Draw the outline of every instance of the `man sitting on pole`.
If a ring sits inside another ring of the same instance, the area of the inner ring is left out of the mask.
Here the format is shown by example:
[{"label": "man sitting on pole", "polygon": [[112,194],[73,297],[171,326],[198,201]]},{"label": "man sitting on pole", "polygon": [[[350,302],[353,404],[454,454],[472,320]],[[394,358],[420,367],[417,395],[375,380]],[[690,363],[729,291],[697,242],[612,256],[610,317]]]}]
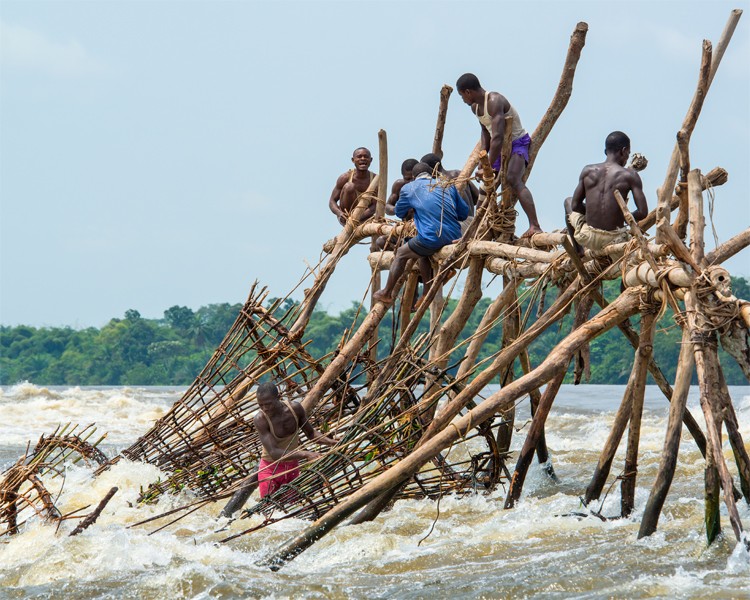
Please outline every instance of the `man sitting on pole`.
[{"label": "man sitting on pole", "polygon": [[395,214],[402,219],[413,209],[417,236],[410,239],[396,251],[385,288],[373,294],[373,300],[388,303],[393,301],[392,294],[396,284],[411,259],[417,259],[424,284],[423,294],[427,295],[432,281],[432,268],[429,258],[444,246],[461,237],[460,221],[465,220],[469,213],[469,207],[452,184],[441,185],[430,178],[431,168],[426,164],[421,162],[413,167],[412,172],[415,177],[414,181],[407,183],[402,189],[395,207]]}]

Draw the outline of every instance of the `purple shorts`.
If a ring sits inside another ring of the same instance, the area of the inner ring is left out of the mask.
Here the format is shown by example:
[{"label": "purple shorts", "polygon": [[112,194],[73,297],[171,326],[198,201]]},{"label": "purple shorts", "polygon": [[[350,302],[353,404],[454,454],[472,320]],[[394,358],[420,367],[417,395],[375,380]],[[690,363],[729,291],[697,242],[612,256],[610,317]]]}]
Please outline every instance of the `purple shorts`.
[{"label": "purple shorts", "polygon": [[[512,141],[511,155],[517,154],[524,158],[526,166],[528,165],[529,159],[529,151],[531,140],[530,136],[528,133]],[[492,166],[496,171],[500,171],[502,158],[500,155]]]}]

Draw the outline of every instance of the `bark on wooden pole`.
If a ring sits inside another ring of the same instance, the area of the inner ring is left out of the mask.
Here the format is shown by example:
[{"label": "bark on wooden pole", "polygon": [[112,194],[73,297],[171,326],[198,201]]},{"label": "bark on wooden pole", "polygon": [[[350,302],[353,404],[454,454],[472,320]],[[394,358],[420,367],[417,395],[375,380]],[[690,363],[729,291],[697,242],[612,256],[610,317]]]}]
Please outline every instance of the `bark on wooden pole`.
[{"label": "bark on wooden pole", "polygon": [[717,368],[719,383],[719,399],[721,403],[721,409],[724,422],[737,467],[742,493],[746,502],[750,505],[750,458],[739,429],[739,425],[736,413],[730,396],[721,365],[718,363]]},{"label": "bark on wooden pole", "polygon": [[567,368],[567,363],[564,368],[560,369],[548,383],[540,399],[532,418],[532,424],[518,458],[504,505],[505,510],[513,508],[520,497],[528,468],[532,460],[534,451],[538,448],[539,442],[544,434],[544,424],[561,385],[564,380]]},{"label": "bark on wooden pole", "polygon": [[686,327],[683,331],[682,343],[677,365],[674,389],[671,400],[666,434],[658,471],[649,497],[646,504],[637,537],[641,538],[650,535],[656,531],[658,520],[673,479],[678,456],[682,426],[692,375],[694,371],[694,362],[692,346],[689,341],[689,333]]},{"label": "bark on wooden pole", "polygon": [[651,357],[653,349],[653,340],[656,317],[653,307],[648,307],[652,310],[642,311],[640,341],[633,365],[634,383],[631,395],[632,403],[630,414],[630,424],[627,443],[624,473],[621,484],[621,514],[624,518],[630,515],[635,505],[635,491],[638,461],[638,454],[648,361]]},{"label": "bark on wooden pole", "polygon": [[[554,468],[550,459],[544,429],[540,436],[536,451],[537,459],[540,464],[544,466],[545,473],[554,481],[558,482],[559,480],[555,473]],[[533,419],[541,401],[542,394],[538,388],[529,392],[530,400],[530,412]],[[531,366],[530,358],[527,350],[524,350],[519,357],[522,370],[524,374],[528,374],[533,370]]]},{"label": "bark on wooden pole", "polygon": [[[716,353],[715,338],[712,343],[710,334],[701,331],[695,313],[700,310],[695,293],[691,291],[686,298],[686,307],[694,350],[700,390],[700,401],[706,421],[707,435],[709,443],[709,454],[718,473],[731,526],[738,542],[743,541],[743,529],[734,498],[734,485],[723,455],[720,435],[721,421],[717,419],[715,401],[718,395],[719,385],[717,368],[718,364],[718,357]],[[714,524],[717,510],[714,506],[713,493],[716,487],[712,479],[713,475],[710,462],[707,466],[707,533],[710,543],[715,538],[716,528]],[[750,550],[750,540],[745,539],[744,544],[747,550]]]},{"label": "bark on wooden pole", "polygon": [[[681,128],[677,135],[677,144],[680,155],[680,163],[681,181],[685,182],[690,169],[689,146],[690,139],[702,107],[709,84],[712,50],[712,46],[710,41],[704,39],[702,49],[702,56],[697,87],[692,103]],[[680,196],[680,206],[675,222],[674,231],[681,240],[686,234],[688,201],[684,189]],[[667,218],[657,226],[657,237],[661,236],[664,240],[664,233],[660,230],[669,224]]]},{"label": "bark on wooden pole", "polygon": [[432,148],[432,152],[442,159],[443,155],[442,144],[448,106],[448,102],[453,89],[451,86],[446,84],[441,88],[438,114],[436,128]]},{"label": "bark on wooden pole", "polygon": [[[376,219],[383,219],[385,216],[385,207],[387,195],[388,166],[387,136],[385,131],[381,129],[378,134],[379,144],[379,180],[375,215]],[[372,364],[377,363],[377,352],[379,337],[379,328],[377,324],[373,330],[369,343],[369,357]],[[373,269],[371,276],[371,290],[370,307],[375,306],[374,294],[381,289],[381,272],[377,269]],[[374,251],[378,249],[376,242],[377,237],[373,234],[370,250]],[[368,371],[368,379],[372,376]]]},{"label": "bark on wooden pole", "polygon": [[460,380],[473,370],[483,344],[492,328],[496,326],[498,320],[504,312],[510,303],[516,300],[515,289],[524,281],[520,278],[516,278],[509,282],[486,310],[478,326],[473,334],[457,373],[456,378]]},{"label": "bark on wooden pole", "polygon": [[[656,216],[657,221],[662,219],[670,223],[671,203],[673,191],[677,177],[680,159],[679,145],[675,143],[668,167],[664,182],[657,192],[658,200]],[[728,44],[732,36],[741,15],[743,11],[734,9],[731,13],[727,23],[715,50],[712,54],[711,66],[708,83],[703,94],[704,98],[709,89]],[[695,96],[687,113],[690,113],[693,105],[696,101]],[[661,241],[657,230],[657,242]]]}]

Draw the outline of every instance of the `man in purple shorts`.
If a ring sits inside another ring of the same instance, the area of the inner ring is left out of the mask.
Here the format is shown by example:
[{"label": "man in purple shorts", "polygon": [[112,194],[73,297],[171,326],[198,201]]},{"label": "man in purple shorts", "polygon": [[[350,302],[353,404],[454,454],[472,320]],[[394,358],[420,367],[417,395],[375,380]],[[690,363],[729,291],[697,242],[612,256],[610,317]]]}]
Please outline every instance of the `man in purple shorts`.
[{"label": "man in purple shorts", "polygon": [[424,284],[423,295],[427,294],[432,281],[432,269],[429,257],[446,245],[461,237],[461,230],[459,222],[465,220],[469,213],[469,207],[452,184],[443,184],[431,179],[430,175],[432,170],[426,163],[420,162],[411,169],[415,180],[404,185],[400,192],[395,208],[395,215],[402,219],[413,209],[417,236],[410,239],[397,250],[384,288],[373,295],[375,301],[389,303],[393,301],[392,293],[396,283],[403,273],[409,260],[417,259]]},{"label": "man in purple shorts", "polygon": [[470,106],[480,122],[482,148],[489,153],[490,164],[496,174],[501,168],[501,154],[505,128],[505,116],[512,116],[512,148],[507,171],[507,181],[517,197],[529,221],[529,229],[520,237],[525,238],[542,231],[538,221],[532,194],[523,181],[523,175],[529,160],[530,136],[523,127],[517,111],[504,96],[496,92],[488,92],[483,89],[478,79],[474,74],[466,73],[458,79],[456,87],[464,102]]}]

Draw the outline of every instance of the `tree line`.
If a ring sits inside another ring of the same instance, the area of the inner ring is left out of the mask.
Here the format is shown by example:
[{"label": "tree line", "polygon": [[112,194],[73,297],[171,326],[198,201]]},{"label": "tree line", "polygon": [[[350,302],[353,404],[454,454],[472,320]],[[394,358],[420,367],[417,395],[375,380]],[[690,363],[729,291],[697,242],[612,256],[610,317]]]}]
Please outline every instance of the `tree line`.
[{"label": "tree line", "polygon": [[[25,381],[40,385],[152,385],[185,386],[190,384],[206,364],[238,316],[242,304],[211,304],[195,311],[185,306],[174,306],[164,311],[162,319],[144,319],[137,310],[127,310],[122,318],[113,318],[100,329],[92,327],[78,330],[68,327],[0,326],[0,385],[11,385]],[[616,328],[593,340],[590,347],[591,383],[606,384],[626,384],[632,366],[633,349]],[[305,332],[306,348],[313,357],[321,358],[336,350],[346,329],[352,331],[363,321],[366,311],[353,302],[351,306],[335,315],[316,309]],[[674,379],[682,333],[668,309],[660,321],[654,341],[655,358],[669,380]],[[528,349],[532,365],[539,364],[571,329],[572,315],[568,314],[559,325],[548,328]],[[522,320],[527,327],[535,320],[542,294],[522,287],[520,291]],[[398,315],[398,308],[387,315],[380,325],[379,356],[384,357],[395,343],[393,324]],[[746,385],[747,381],[733,359],[722,352],[721,361],[729,385]],[[480,355],[480,360],[500,351],[503,328],[498,324],[489,334]],[[475,331],[491,299],[482,297],[459,339],[459,343]],[[735,296],[750,299],[750,285],[746,279],[732,277]],[[603,286],[604,295],[611,300],[619,293],[619,281],[606,281]],[[466,345],[457,350],[451,360],[455,372]],[[286,300],[276,311],[279,316],[285,314],[295,301]],[[457,301],[449,299],[442,319],[448,318]],[[548,306],[554,299],[549,292],[543,303]],[[422,323],[419,332],[426,332],[427,325]]]}]

